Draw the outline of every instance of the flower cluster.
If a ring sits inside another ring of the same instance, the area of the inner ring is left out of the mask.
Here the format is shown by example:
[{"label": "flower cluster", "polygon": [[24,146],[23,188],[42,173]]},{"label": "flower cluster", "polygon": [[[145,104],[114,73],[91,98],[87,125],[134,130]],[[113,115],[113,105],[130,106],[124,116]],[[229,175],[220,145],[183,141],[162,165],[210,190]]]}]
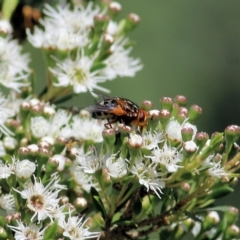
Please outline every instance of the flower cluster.
[{"label": "flower cluster", "polygon": [[[138,15],[130,14],[127,19],[117,22],[116,17],[121,10],[121,5],[115,1],[105,5],[103,8],[93,4],[91,1],[85,6],[81,5],[77,5],[72,8],[70,5],[58,5],[56,9],[47,4],[43,11],[45,18],[40,20],[41,26],[35,27],[33,33],[28,29],[27,31],[28,39],[33,46],[44,49],[50,62],[49,69],[52,78],[49,92],[58,91],[58,97],[62,95],[77,94],[83,92],[97,90],[106,91],[108,90],[98,85],[107,80],[111,80],[117,77],[131,77],[143,67],[139,59],[134,59],[129,56],[132,49],[130,40],[126,36],[126,32],[137,25],[139,21]],[[50,100],[54,96],[50,95],[42,97],[46,100]],[[61,91],[64,87],[64,92]]]},{"label": "flower cluster", "polygon": [[[30,74],[28,55],[21,53],[21,47],[7,34],[12,30],[4,19],[0,21],[0,30],[3,35],[0,39],[1,72],[0,84],[9,91],[6,97],[0,91],[0,179],[1,239],[71,239],[75,240],[94,239],[182,239],[190,233],[194,239],[207,239],[230,240],[239,239],[239,229],[236,225],[239,210],[230,206],[215,206],[216,199],[231,193],[237,181],[240,160],[239,147],[236,143],[240,135],[240,127],[235,125],[228,126],[223,133],[216,132],[210,137],[206,132],[199,132],[196,122],[203,110],[195,104],[187,108],[187,99],[183,96],[161,98],[161,104],[154,109],[152,101],[144,101],[141,108],[134,105],[125,108],[112,97],[113,104],[104,100],[98,105],[110,104],[111,112],[96,113],[99,118],[83,109],[58,107],[58,103],[63,102],[77,94],[88,91],[95,95],[94,89],[107,91],[98,85],[104,81],[126,76],[131,77],[142,68],[140,61],[131,57],[132,44],[126,36],[139,22],[139,16],[132,14],[118,22],[121,6],[118,2],[104,1],[99,4],[81,1],[73,5],[67,4],[54,7],[46,4],[43,10],[44,17],[39,20],[39,25],[32,30],[27,29],[27,37],[32,46],[43,49],[47,62],[47,84],[43,92],[37,97]],[[147,116],[145,125],[138,123],[143,117],[135,113],[140,110]],[[119,112],[126,115],[120,119]],[[119,119],[128,121],[114,121]],[[223,217],[222,223],[219,214]]]}]

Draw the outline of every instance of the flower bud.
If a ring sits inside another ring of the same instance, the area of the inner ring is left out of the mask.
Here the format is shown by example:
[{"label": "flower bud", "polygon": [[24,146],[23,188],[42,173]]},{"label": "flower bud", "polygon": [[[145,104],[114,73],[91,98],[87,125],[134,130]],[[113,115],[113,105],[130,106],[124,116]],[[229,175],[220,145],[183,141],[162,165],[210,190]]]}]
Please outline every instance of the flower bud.
[{"label": "flower bud", "polygon": [[27,179],[31,177],[35,171],[36,169],[36,164],[32,162],[27,159],[24,160],[20,161],[19,160],[16,164],[15,171],[17,177],[21,179]]},{"label": "flower bud", "polygon": [[187,119],[186,115],[183,113],[181,113],[179,112],[176,117],[176,120],[181,124]]},{"label": "flower bud", "polygon": [[174,102],[176,103],[180,106],[186,106],[187,102],[187,98],[186,97],[181,95],[177,95],[176,97],[175,95]]},{"label": "flower bud", "polygon": [[133,159],[138,156],[141,150],[141,147],[143,143],[143,141],[142,137],[138,134],[136,134],[130,133],[130,137],[128,139],[127,144],[129,151],[130,154]]},{"label": "flower bud", "polygon": [[159,112],[159,113],[161,125],[162,125],[163,129],[165,129],[167,125],[168,124],[171,117],[171,115],[170,111],[164,109]]},{"label": "flower bud", "polygon": [[194,131],[193,128],[189,127],[183,127],[181,130],[181,132],[182,138],[184,142],[187,141],[193,140],[192,139]]},{"label": "flower bud", "polygon": [[7,239],[8,235],[7,231],[2,227],[0,225],[0,239]]},{"label": "flower bud", "polygon": [[3,139],[3,145],[8,154],[12,155],[18,144],[17,140],[14,138],[10,136],[5,136]]},{"label": "flower bud", "polygon": [[122,9],[122,8],[120,4],[121,3],[115,2],[110,2],[108,8],[109,6],[109,10],[115,17]]},{"label": "flower bud", "polygon": [[177,103],[173,103],[171,113],[172,117],[176,117],[178,115],[180,107],[179,106]]},{"label": "flower bud", "polygon": [[83,197],[77,197],[74,201],[74,205],[77,211],[80,212],[87,208],[88,204],[86,199]]},{"label": "flower bud", "polygon": [[144,102],[143,100],[141,106],[144,110],[149,111],[153,108],[153,102],[148,100],[144,100]]},{"label": "flower bud", "polygon": [[128,32],[132,30],[137,26],[138,26],[139,22],[140,22],[140,18],[137,14],[133,13],[131,13],[127,16],[126,21],[124,27],[125,32]]},{"label": "flower bud", "polygon": [[192,141],[187,141],[183,143],[183,153],[188,156],[189,156],[196,152],[198,148],[195,142],[191,140]]},{"label": "flower bud", "polygon": [[226,230],[225,235],[225,239],[239,239],[240,231],[239,227],[235,225],[233,225],[229,226]]},{"label": "flower bud", "polygon": [[171,112],[173,104],[173,99],[169,97],[162,97],[160,100],[161,107],[162,111],[164,109],[169,111],[170,112]]},{"label": "flower bud", "polygon": [[226,145],[227,151],[228,154],[230,152],[233,145],[239,138],[240,134],[240,127],[236,125],[231,125],[225,128],[225,139],[227,146]]},{"label": "flower bud", "polygon": [[216,211],[212,211],[208,213],[203,222],[202,227],[204,230],[205,231],[209,230],[215,226],[220,222],[220,218],[217,212]]},{"label": "flower bud", "polygon": [[228,223],[228,225],[234,224],[237,220],[239,215],[239,210],[237,208],[230,206],[228,210],[226,211],[225,211],[224,215],[224,219],[225,217]]},{"label": "flower bud", "polygon": [[196,132],[195,138],[196,139],[194,139],[197,145],[201,150],[203,146],[204,147],[209,138],[209,135],[205,132],[198,132],[197,134]]},{"label": "flower bud", "polygon": [[114,129],[112,128],[108,129],[104,129],[102,133],[103,139],[104,139],[104,143],[109,149],[113,148],[114,144],[116,140],[116,133]]},{"label": "flower bud", "polygon": [[96,14],[94,17],[94,29],[95,33],[99,33],[103,31],[105,28],[106,30],[106,27],[110,19],[109,16],[102,14]]},{"label": "flower bud", "polygon": [[148,129],[154,130],[158,128],[159,128],[160,112],[159,110],[151,110],[150,109],[149,114]]},{"label": "flower bud", "polygon": [[189,122],[193,122],[197,119],[202,115],[202,108],[197,105],[193,105],[189,108],[188,119],[189,117]]}]

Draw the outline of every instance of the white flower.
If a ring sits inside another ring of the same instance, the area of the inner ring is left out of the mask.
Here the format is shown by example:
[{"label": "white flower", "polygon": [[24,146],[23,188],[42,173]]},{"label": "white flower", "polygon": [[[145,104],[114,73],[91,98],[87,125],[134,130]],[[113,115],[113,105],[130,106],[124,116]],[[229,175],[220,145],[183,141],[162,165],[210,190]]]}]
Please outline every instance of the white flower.
[{"label": "white flower", "polygon": [[0,139],[0,157],[2,157],[6,155],[6,152],[2,141]]},{"label": "white flower", "polygon": [[6,34],[6,35],[11,34],[13,30],[11,24],[9,20],[5,19],[1,19],[0,22],[0,32]]},{"label": "white flower", "polygon": [[15,210],[15,202],[14,198],[12,194],[5,194],[4,196],[4,194],[0,196],[0,208],[5,210],[7,214],[12,214]]},{"label": "white flower", "polygon": [[181,124],[176,120],[173,118],[172,118],[167,125],[165,131],[168,138],[175,141],[181,142],[182,140],[182,136],[181,132],[182,128],[186,127],[187,128],[191,128],[193,129],[193,133],[192,140],[193,140],[195,136],[197,131],[197,127],[194,125],[187,122],[188,119],[187,119]]},{"label": "white flower", "polygon": [[4,124],[8,118],[13,117],[15,114],[14,110],[10,109],[8,106],[9,100],[3,96],[3,95],[0,91],[0,131],[4,133],[6,135],[11,135],[13,134]]},{"label": "white flower", "polygon": [[69,4],[64,6],[58,5],[55,9],[46,3],[43,11],[45,18],[40,20],[41,27],[35,27],[32,35],[29,30],[27,30],[28,39],[35,47],[39,48],[43,48],[67,50],[71,50],[78,47],[83,47],[89,42],[88,35],[89,32],[94,23],[94,16],[100,12],[100,8],[98,7],[93,8],[93,4],[91,1],[85,8],[81,5],[82,6],[75,6],[72,10]]},{"label": "white flower", "polygon": [[50,124],[44,117],[40,116],[36,117],[32,117],[31,119],[31,123],[30,125],[31,131],[34,137],[39,138],[40,138],[47,135],[49,132],[50,128]]},{"label": "white flower", "polygon": [[71,166],[70,171],[70,172],[72,176],[75,181],[81,188],[82,189],[89,193],[92,186],[96,188],[96,184],[93,183],[93,179],[92,175],[88,174],[83,171],[83,169],[79,168],[76,162]]},{"label": "white flower", "polygon": [[1,37],[0,38],[0,67],[1,71],[5,68],[9,71],[7,71],[11,76],[15,76],[18,74],[22,74],[31,72],[28,66],[28,65],[30,61],[29,56],[26,54],[21,54],[22,48],[18,43],[16,40],[11,40],[10,37],[5,38]]},{"label": "white flower", "polygon": [[96,151],[89,151],[88,153],[84,154],[82,150],[83,149],[79,149],[79,150],[76,156],[76,160],[79,165],[78,167],[84,171],[85,173],[92,174],[96,172],[98,170],[102,168],[103,162],[101,158],[97,156]]},{"label": "white flower", "polygon": [[111,80],[119,76],[120,77],[131,77],[135,76],[136,72],[137,72],[142,69],[142,65],[140,60],[129,57],[130,51],[131,53],[132,48],[124,48],[124,46],[128,41],[128,39],[124,39],[120,38],[114,43],[113,44],[110,49],[112,53],[104,62],[107,66],[102,70],[102,74],[105,75],[108,80]]},{"label": "white flower", "polygon": [[80,139],[87,140],[94,142],[102,142],[103,140],[102,133],[104,129],[104,125],[103,122],[96,119],[90,118],[81,118],[78,116],[74,116],[73,119],[72,125],[73,135],[76,139]]},{"label": "white flower", "polygon": [[142,147],[147,149],[150,150],[151,150],[157,147],[160,142],[162,141],[163,137],[163,132],[160,132],[156,131],[153,133],[149,131],[149,132],[144,133],[142,137],[143,137],[143,145]]},{"label": "white flower", "polygon": [[108,173],[111,177],[116,178],[121,178],[127,174],[127,167],[126,163],[124,159],[120,157],[116,159],[116,154],[113,154],[113,155],[108,158],[107,158],[106,162],[106,166],[108,170]]},{"label": "white flower", "polygon": [[25,239],[32,240],[43,240],[44,233],[46,229],[47,228],[41,229],[41,227],[34,224],[30,224],[29,226],[25,226],[22,222],[17,221],[18,226],[14,226],[8,225],[8,226],[11,230],[15,232],[14,239],[17,240],[27,240]]},{"label": "white flower", "polygon": [[221,161],[215,162],[214,160],[214,156],[216,155],[210,155],[204,162],[204,166],[208,167],[208,170],[207,170],[209,174],[210,175],[214,177],[219,177],[217,178],[228,176],[229,174],[223,169],[225,168],[221,166]]},{"label": "white flower", "polygon": [[106,32],[106,33],[111,35],[114,36],[117,34],[118,28],[118,24],[115,22],[111,20],[110,20],[107,27]]},{"label": "white flower", "polygon": [[32,133],[35,137],[39,138],[47,136],[55,138],[57,138],[59,135],[63,126],[67,125],[71,117],[71,114],[69,114],[64,110],[59,110],[48,120],[41,116],[31,118],[31,125],[30,125]]},{"label": "white flower", "polygon": [[161,164],[165,166],[168,172],[175,172],[177,171],[179,167],[183,167],[176,164],[179,162],[181,162],[183,157],[181,153],[175,148],[167,145],[166,141],[161,149],[158,147],[152,150],[152,155],[154,156],[147,156],[147,157],[152,159],[152,161],[156,164]]},{"label": "white flower", "polygon": [[35,171],[36,167],[36,164],[32,162],[28,161],[30,160],[24,159],[26,160],[18,161],[16,162],[15,169],[15,173],[17,177],[22,179],[26,179],[31,177]]},{"label": "white flower", "polygon": [[5,179],[12,175],[14,173],[13,169],[14,171],[14,166],[11,164],[6,164],[0,163],[0,179]]},{"label": "white flower", "polygon": [[74,93],[78,93],[90,91],[91,93],[95,89],[102,91],[108,92],[106,89],[99,86],[96,84],[107,81],[105,75],[100,75],[100,70],[90,71],[93,66],[95,60],[93,57],[85,56],[84,55],[83,51],[79,52],[74,60],[70,56],[64,60],[60,61],[56,59],[57,63],[55,68],[51,68],[49,69],[52,73],[57,79],[59,81],[53,84],[57,87],[63,87],[72,86]]},{"label": "white flower", "polygon": [[58,224],[63,230],[63,236],[68,238],[72,240],[79,240],[92,239],[96,239],[100,234],[100,232],[90,232],[88,227],[85,226],[88,219],[84,220],[82,216],[81,218],[75,216],[71,216],[71,213],[67,220],[61,221],[58,222]]},{"label": "white flower", "polygon": [[31,219],[32,223],[37,217],[38,222],[39,222],[49,217],[50,218],[52,222],[53,215],[51,214],[54,209],[58,207],[59,198],[58,197],[58,193],[59,193],[61,189],[57,188],[52,189],[52,186],[55,185],[56,178],[52,178],[50,182],[45,187],[41,182],[37,182],[36,178],[34,176],[34,182],[30,186],[26,187],[21,191],[14,189],[14,190],[20,194],[22,198],[27,200],[27,207],[34,213]]},{"label": "white flower", "polygon": [[157,163],[145,164],[140,158],[136,160],[135,159],[134,165],[130,167],[129,166],[129,171],[133,174],[137,176],[140,184],[145,186],[148,192],[150,188],[152,190],[153,190],[160,199],[160,193],[162,193],[161,188],[164,188],[165,186],[165,182],[160,179],[161,173],[158,173],[156,170]]}]

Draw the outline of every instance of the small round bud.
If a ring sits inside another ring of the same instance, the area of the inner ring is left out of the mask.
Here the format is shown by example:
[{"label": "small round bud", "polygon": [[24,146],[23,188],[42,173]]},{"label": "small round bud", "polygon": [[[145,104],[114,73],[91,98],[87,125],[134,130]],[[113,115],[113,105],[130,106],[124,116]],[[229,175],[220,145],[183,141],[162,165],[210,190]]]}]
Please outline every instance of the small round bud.
[{"label": "small round bud", "polygon": [[197,151],[198,148],[195,142],[193,141],[187,141],[183,143],[183,148],[189,155],[189,153],[191,154]]},{"label": "small round bud", "polygon": [[41,103],[39,99],[34,98],[29,101],[30,106],[40,105],[39,104]]},{"label": "small round bud", "polygon": [[44,137],[43,138],[42,136],[41,141],[44,141],[48,143],[50,145],[48,146],[53,146],[54,144],[54,139],[52,137],[48,136]]},{"label": "small round bud", "polygon": [[43,107],[43,112],[45,116],[49,117],[54,116],[56,112],[54,108],[50,106],[47,105]]},{"label": "small round bud", "polygon": [[187,102],[187,98],[186,97],[181,95],[177,95],[176,97],[175,95],[174,102],[176,103],[180,106],[186,106]]},{"label": "small round bud", "polygon": [[229,226],[226,230],[225,235],[226,239],[239,239],[240,231],[239,227],[235,225],[233,225]]},{"label": "small round bud", "polygon": [[15,220],[20,220],[21,218],[21,213],[20,212],[16,212],[12,214],[12,218]]},{"label": "small round bud", "polygon": [[150,111],[153,107],[153,102],[148,100],[144,100],[141,105],[141,107],[147,111]]},{"label": "small round bud", "polygon": [[171,114],[174,118],[175,117],[177,116],[179,112],[179,108],[180,108],[178,104],[177,103],[173,103],[172,108]]},{"label": "small round bud", "polygon": [[12,216],[11,215],[7,215],[5,218],[6,223],[10,223],[12,220]]},{"label": "small round bud", "polygon": [[128,16],[128,18],[132,23],[136,25],[140,22],[140,18],[137,14],[133,13],[130,13]]},{"label": "small round bud", "polygon": [[181,130],[181,132],[182,138],[184,142],[187,141],[193,140],[192,139],[194,132],[193,128],[189,127],[183,127]]},{"label": "small round bud", "polygon": [[229,225],[233,224],[237,221],[239,214],[239,210],[237,208],[230,206],[228,210],[229,211],[225,211],[225,215],[224,217],[226,218]]},{"label": "small round bud", "polygon": [[187,116],[183,113],[178,113],[176,117],[176,119],[179,123],[183,123],[187,118]]},{"label": "small round bud", "polygon": [[112,147],[114,144],[116,140],[116,133],[114,129],[110,128],[111,129],[104,129],[102,133],[102,134],[104,141],[104,142],[107,146]]},{"label": "small round bud", "polygon": [[3,139],[3,145],[7,151],[10,151],[15,150],[18,144],[17,140],[14,138],[9,136],[5,136]]},{"label": "small round bud", "polygon": [[0,226],[0,239],[7,239],[8,235],[8,234],[4,228]]},{"label": "small round bud", "polygon": [[66,196],[62,196],[60,199],[60,203],[63,205],[67,204],[68,202],[69,204],[69,198]]},{"label": "small round bud", "polygon": [[[228,146],[228,148],[231,148],[234,143],[235,142],[239,139],[240,135],[240,127],[236,125],[231,125],[225,128],[225,139]],[[229,150],[230,152],[230,149],[228,149]]]},{"label": "small round bud", "polygon": [[112,44],[113,44],[114,40],[115,39],[111,36],[113,35],[108,34],[104,34],[103,38],[104,44],[105,42],[108,46]]},{"label": "small round bud", "polygon": [[160,117],[161,119],[160,112],[159,110],[152,109],[154,110],[150,110],[148,113],[148,117],[149,119],[148,124],[148,128],[152,130],[154,130],[159,127]]},{"label": "small round bud", "polygon": [[114,13],[119,13],[122,9],[121,5],[117,2],[111,2],[109,5],[109,10],[110,10]]},{"label": "small round bud", "polygon": [[189,109],[188,117],[190,122],[192,122],[199,118],[202,114],[202,108],[199,106],[195,104],[196,105],[192,105]]},{"label": "small round bud", "polygon": [[169,97],[163,97],[160,99],[161,109],[165,109],[169,111],[173,110],[172,109],[173,103],[173,99]]},{"label": "small round bud", "polygon": [[20,109],[22,110],[26,110],[24,111],[29,110],[30,110],[31,106],[32,105],[28,102],[25,101],[20,104]]},{"label": "small round bud", "polygon": [[119,132],[127,135],[128,134],[132,131],[132,128],[131,127],[124,124],[119,124],[118,127]]},{"label": "small round bud", "polygon": [[171,117],[171,115],[170,111],[169,111],[165,109],[161,110],[159,113],[160,119],[161,125],[162,123],[163,128],[165,128],[169,121]]},{"label": "small round bud", "polygon": [[218,224],[220,222],[220,218],[218,213],[216,211],[212,211],[208,213],[203,222],[203,225],[202,226],[205,231],[210,229],[214,226]]},{"label": "small round bud", "polygon": [[57,171],[63,171],[65,167],[66,159],[63,155],[57,154],[53,156],[48,160],[50,161],[58,164]]},{"label": "small round bud", "polygon": [[31,154],[35,154],[38,153],[39,148],[37,144],[31,144],[26,147],[29,149],[29,150]]},{"label": "small round bud", "polygon": [[186,182],[181,184],[181,189],[182,189],[186,192],[188,192],[189,191],[191,186],[190,185],[190,184]]},{"label": "small round bud", "polygon": [[86,199],[83,197],[77,197],[74,201],[74,205],[78,211],[81,211],[87,208],[88,204]]},{"label": "small round bud", "polygon": [[30,110],[34,115],[38,115],[42,113],[43,111],[43,105],[39,104],[37,105],[35,105],[31,106]]},{"label": "small round bud", "polygon": [[127,143],[130,148],[136,149],[141,148],[142,144],[143,144],[143,140],[141,136],[139,134],[135,134],[131,133]]},{"label": "small round bud", "polygon": [[202,148],[206,143],[209,139],[209,135],[205,132],[200,132],[196,133],[195,137],[195,141],[198,146]]},{"label": "small round bud", "polygon": [[179,114],[184,114],[187,118],[188,113],[188,109],[184,107],[179,107]]}]

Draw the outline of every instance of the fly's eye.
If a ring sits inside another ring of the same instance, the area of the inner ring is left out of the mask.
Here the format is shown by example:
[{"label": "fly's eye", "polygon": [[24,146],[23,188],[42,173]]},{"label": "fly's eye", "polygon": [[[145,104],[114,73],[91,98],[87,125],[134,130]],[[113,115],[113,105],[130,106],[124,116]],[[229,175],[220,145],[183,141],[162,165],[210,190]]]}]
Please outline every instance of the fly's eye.
[{"label": "fly's eye", "polygon": [[144,112],[140,112],[139,115],[139,122],[144,122],[145,120],[145,116]]}]

